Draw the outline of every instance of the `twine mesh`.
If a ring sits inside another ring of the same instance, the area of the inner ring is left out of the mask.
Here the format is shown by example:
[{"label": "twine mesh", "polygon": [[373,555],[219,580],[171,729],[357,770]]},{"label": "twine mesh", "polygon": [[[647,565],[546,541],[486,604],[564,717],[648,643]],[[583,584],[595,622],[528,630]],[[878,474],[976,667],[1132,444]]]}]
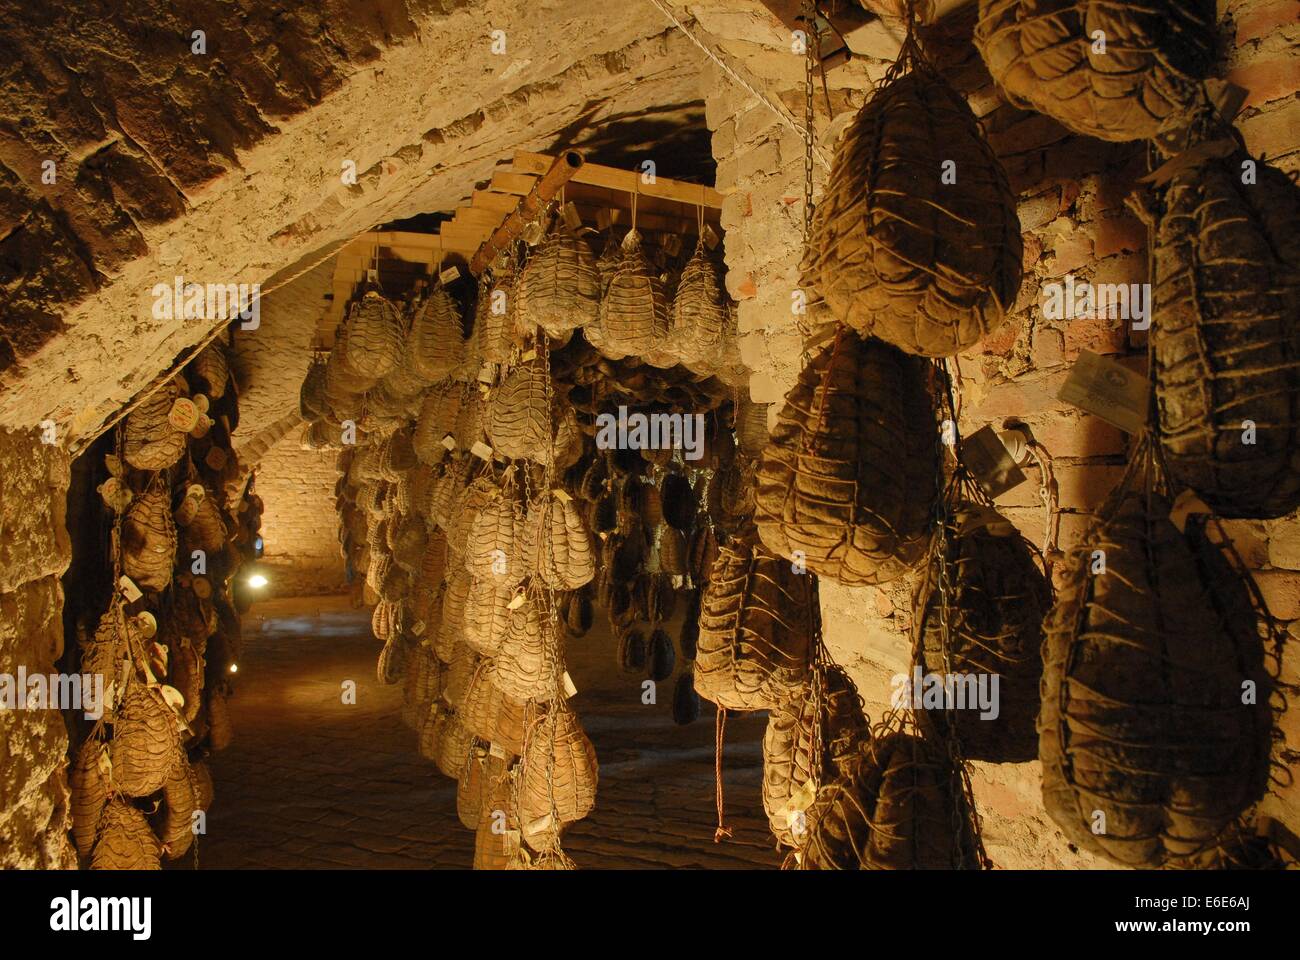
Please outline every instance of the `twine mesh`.
[{"label": "twine mesh", "polygon": [[1300,278],[1300,190],[1289,176],[1259,161],[1255,165],[1256,182],[1243,185],[1244,165],[1250,158],[1237,133],[1228,125],[1202,123],[1191,151],[1222,145],[1223,149],[1177,166],[1144,213],[1152,229],[1154,302],[1159,315],[1149,332],[1157,402],[1158,432],[1169,479],[1176,487],[1189,486],[1217,513],[1230,518],[1278,518],[1300,507]]},{"label": "twine mesh", "polygon": [[1186,108],[1214,60],[1215,4],[1207,0],[994,0],[981,0],[974,41],[1001,93],[1015,106],[1048,115],[1074,132],[1113,142],[1151,138],[1165,119]]},{"label": "twine mesh", "polygon": [[784,557],[800,557],[810,571],[848,585],[881,584],[899,577],[923,559],[929,540],[929,525],[937,492],[933,408],[926,392],[923,364],[876,340],[865,339],[844,330],[808,364],[788,396],[757,468],[756,523],[764,544]]},{"label": "twine mesh", "polygon": [[817,603],[815,577],[793,573],[790,564],[756,546],[732,544],[722,547],[701,600],[700,626],[695,668],[695,691],[723,708],[739,710],[772,709],[795,696],[808,675],[813,637],[813,606]]},{"label": "twine mesh", "polygon": [[[816,208],[802,266],[801,286],[819,294],[837,318],[862,333],[874,335],[910,353],[947,357],[973,345],[1002,323],[1015,301],[1022,275],[1022,242],[1014,198],[1001,165],[987,143],[968,104],[923,56],[911,25],[900,56],[838,143],[827,188]],[[956,183],[944,182],[945,163],[955,164]]]},{"label": "twine mesh", "polygon": [[[1159,457],[1144,434],[1123,481],[1064,566],[1064,584],[1045,626],[1043,697],[1039,728],[1045,807],[1073,843],[1125,865],[1143,867],[1187,864],[1206,854],[1263,793],[1268,783],[1273,722],[1271,679],[1262,638],[1272,632],[1276,664],[1281,638],[1238,557],[1208,537],[1204,515],[1190,516],[1183,534],[1171,523]],[[1243,703],[1246,682],[1254,685],[1256,701]],[[1094,572],[1099,558],[1104,560],[1105,574]]]},{"label": "twine mesh", "polygon": [[520,274],[517,286],[518,320],[528,333],[535,324],[553,338],[565,337],[574,329],[598,322],[601,296],[600,276],[594,256],[585,238],[578,236],[561,217],[555,228],[535,250]]}]

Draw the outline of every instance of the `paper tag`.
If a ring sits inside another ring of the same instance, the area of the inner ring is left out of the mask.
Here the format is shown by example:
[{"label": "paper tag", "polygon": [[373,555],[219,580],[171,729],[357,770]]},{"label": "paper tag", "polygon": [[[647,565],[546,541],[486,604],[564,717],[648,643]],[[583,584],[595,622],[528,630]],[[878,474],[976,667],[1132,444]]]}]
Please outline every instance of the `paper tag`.
[{"label": "paper tag", "polygon": [[456,443],[454,435],[449,433],[441,440],[441,445],[448,450],[455,450]]},{"label": "paper tag", "polygon": [[201,501],[206,498],[207,494],[206,488],[202,484],[195,483],[189,485],[186,489],[186,496],[194,498],[199,501]]},{"label": "paper tag", "polygon": [[535,349],[531,348],[520,356],[520,362],[526,362],[535,359],[537,355]]},{"label": "paper tag", "polygon": [[565,671],[562,678],[562,685],[566,698],[570,698],[577,694],[577,689],[571,678],[569,673]]},{"label": "paper tag", "polygon": [[226,451],[216,446],[210,448],[205,458],[205,462],[213,471],[220,471],[225,468],[228,458]]},{"label": "paper tag", "polygon": [[535,836],[550,827],[552,823],[552,815],[549,812],[533,821],[527,826],[527,833],[531,836]]},{"label": "paper tag", "polygon": [[525,243],[530,246],[536,246],[544,238],[544,228],[540,221],[534,220],[525,226],[520,236]]},{"label": "paper tag", "polygon": [[168,420],[173,428],[181,432],[188,432],[194,429],[199,421],[200,412],[193,401],[185,397],[179,397],[174,402],[168,414]]},{"label": "paper tag", "polygon": [[666,253],[671,257],[675,257],[680,253],[682,245],[680,235],[674,234],[670,234],[663,237],[662,246]]},{"label": "paper tag", "polygon": [[458,266],[452,265],[441,271],[438,275],[439,282],[444,286],[454,281],[460,277],[460,272]]},{"label": "paper tag", "polygon": [[192,522],[198,512],[199,501],[195,498],[191,496],[186,496],[178,507],[175,512],[175,520],[178,526],[187,527]]},{"label": "paper tag", "polygon": [[119,586],[128,603],[133,602],[141,598],[143,594],[130,578],[126,575],[122,575],[119,581]]},{"label": "paper tag", "polygon": [[555,488],[552,492],[556,498],[563,502],[571,502],[573,498],[569,495],[567,491],[562,488]]},{"label": "paper tag", "polygon": [[601,208],[597,213],[597,225],[599,230],[606,230],[613,222],[610,208]]},{"label": "paper tag", "polygon": [[366,278],[369,283],[379,283],[378,268],[368,268],[366,272]]},{"label": "paper tag", "polygon": [[489,446],[481,441],[475,441],[469,450],[472,454],[486,461],[490,461],[493,456],[493,449]]},{"label": "paper tag", "polygon": [[580,229],[583,225],[582,220],[575,204],[571,201],[565,204],[562,209],[562,215],[565,222],[570,229],[575,231]]},{"label": "paper tag", "polygon": [[1116,361],[1088,351],[1082,351],[1059,393],[1058,398],[1097,416],[1126,433],[1139,433],[1146,427],[1151,386],[1148,380]]},{"label": "paper tag", "polygon": [[702,237],[707,248],[711,250],[715,248],[720,241],[719,237],[709,224],[705,224],[702,233]]},{"label": "paper tag", "polygon": [[991,498],[995,498],[1023,483],[1027,479],[1010,455],[1003,443],[991,426],[987,425],[963,440],[961,452],[962,459],[974,478]]},{"label": "paper tag", "polygon": [[525,594],[521,592],[515,595],[508,604],[508,609],[513,611],[522,606],[526,599]]},{"label": "paper tag", "polygon": [[495,743],[490,743],[489,748],[489,755],[494,758],[505,759],[507,758],[507,753],[502,747]]}]

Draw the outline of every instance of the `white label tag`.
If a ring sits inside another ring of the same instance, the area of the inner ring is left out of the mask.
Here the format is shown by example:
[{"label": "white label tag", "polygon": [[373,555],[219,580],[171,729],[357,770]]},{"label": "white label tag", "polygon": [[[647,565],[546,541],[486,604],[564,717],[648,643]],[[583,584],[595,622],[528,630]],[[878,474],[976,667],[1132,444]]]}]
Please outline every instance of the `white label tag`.
[{"label": "white label tag", "polygon": [[472,454],[486,461],[490,461],[493,456],[493,449],[489,446],[481,441],[475,441],[470,450]]},{"label": "white label tag", "polygon": [[535,349],[530,349],[521,355],[520,362],[526,362],[535,359],[537,355]]},{"label": "white label tag", "polygon": [[495,743],[491,743],[489,746],[489,755],[496,758],[503,759],[507,757],[506,751],[502,747]]},{"label": "white label tag", "polygon": [[565,671],[562,678],[563,689],[567,698],[570,698],[577,694],[577,689],[571,678],[569,673]]},{"label": "white label tag", "polygon": [[581,228],[583,224],[579,213],[574,203],[571,201],[565,204],[563,208],[563,217],[565,222],[570,229],[575,231]]},{"label": "white label tag", "polygon": [[707,248],[711,250],[716,247],[720,239],[716,233],[709,224],[705,224],[702,234],[703,239]]},{"label": "white label tag", "polygon": [[440,272],[438,276],[439,282],[444,285],[449,284],[460,277],[459,267],[453,265]]},{"label": "white label tag", "polygon": [[441,445],[448,450],[455,450],[456,443],[454,435],[449,433],[443,439]]},{"label": "white label tag", "polygon": [[477,380],[483,384],[490,384],[494,378],[495,374],[495,365],[490,362],[485,362],[481,367],[478,373]]},{"label": "white label tag", "polygon": [[1003,443],[991,426],[986,425],[962,442],[962,459],[990,498],[995,498],[1024,482],[1026,478],[1010,455]]},{"label": "white label tag", "polygon": [[562,502],[571,502],[573,498],[562,488],[555,488],[553,491],[553,495]]},{"label": "white label tag", "polygon": [[1058,398],[1097,416],[1121,430],[1131,434],[1139,433],[1146,427],[1150,394],[1150,384],[1148,380],[1116,361],[1088,351],[1082,351],[1059,393]]},{"label": "white label tag", "polygon": [[526,599],[525,594],[521,592],[515,595],[508,604],[508,609],[513,611],[522,606]]},{"label": "white label tag", "polygon": [[143,594],[137,586],[128,576],[122,575],[119,581],[119,586],[127,602],[133,602],[141,598]]}]

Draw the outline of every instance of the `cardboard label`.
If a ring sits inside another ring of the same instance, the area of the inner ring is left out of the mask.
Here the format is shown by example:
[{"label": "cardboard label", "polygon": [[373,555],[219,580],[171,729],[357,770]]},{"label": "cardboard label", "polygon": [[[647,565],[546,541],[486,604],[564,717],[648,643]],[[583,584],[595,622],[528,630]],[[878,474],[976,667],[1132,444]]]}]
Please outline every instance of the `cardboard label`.
[{"label": "cardboard label", "polygon": [[491,743],[489,746],[489,755],[495,758],[504,759],[508,758],[506,752],[502,747],[495,743]]},{"label": "cardboard label", "polygon": [[570,698],[577,694],[577,689],[571,678],[569,673],[565,671],[562,678],[562,686],[566,697]]},{"label": "cardboard label", "polygon": [[1119,429],[1132,434],[1141,432],[1147,424],[1150,393],[1150,384],[1148,380],[1117,361],[1083,350],[1059,393],[1058,398],[1099,417]]},{"label": "cardboard label", "polygon": [[573,498],[569,495],[567,491],[558,487],[553,490],[553,495],[562,502],[571,502]]},{"label": "cardboard label", "polygon": [[991,498],[995,498],[1023,483],[1027,479],[1008,452],[1006,447],[991,426],[987,425],[965,439],[962,444],[962,458],[974,478]]},{"label": "cardboard label", "polygon": [[457,266],[453,265],[439,272],[438,277],[439,282],[444,285],[451,283],[460,277],[460,272]]},{"label": "cardboard label", "polygon": [[143,637],[147,638],[151,638],[155,636],[157,632],[157,620],[151,612],[147,611],[142,611],[133,618],[136,627]]},{"label": "cardboard label", "polygon": [[544,236],[544,228],[540,221],[534,220],[525,226],[521,234],[521,238],[528,246],[535,246],[540,243]]},{"label": "cardboard label", "polygon": [[456,443],[454,435],[449,433],[442,440],[441,445],[448,450],[454,450],[456,446]]},{"label": "cardboard label", "polygon": [[535,359],[537,355],[535,349],[531,348],[520,356],[520,362],[527,362]]},{"label": "cardboard label", "polygon": [[720,239],[717,234],[709,224],[705,224],[702,233],[702,237],[707,248],[711,250],[715,248],[720,241]]},{"label": "cardboard label", "polygon": [[493,449],[489,446],[481,441],[475,441],[469,450],[472,454],[486,461],[490,461],[493,456]]},{"label": "cardboard label", "polygon": [[141,598],[143,594],[130,578],[126,575],[122,575],[119,581],[119,587],[121,591],[128,603],[133,602]]},{"label": "cardboard label", "polygon": [[562,214],[565,223],[570,229],[575,231],[580,229],[583,225],[580,215],[575,204],[571,201],[563,205]]},{"label": "cardboard label", "polygon": [[477,380],[482,384],[490,384],[494,378],[495,374],[495,366],[490,362],[485,362],[481,367],[478,373]]},{"label": "cardboard label", "polygon": [[662,246],[665,251],[669,256],[675,257],[680,253],[682,245],[680,235],[674,234],[669,234],[663,238]]},{"label": "cardboard label", "polygon": [[526,599],[525,593],[520,592],[513,597],[508,605],[508,609],[513,611],[522,606]]},{"label": "cardboard label", "polygon": [[199,421],[200,412],[193,401],[185,397],[180,397],[175,400],[169,412],[168,419],[173,428],[181,432],[187,433],[195,428]]}]

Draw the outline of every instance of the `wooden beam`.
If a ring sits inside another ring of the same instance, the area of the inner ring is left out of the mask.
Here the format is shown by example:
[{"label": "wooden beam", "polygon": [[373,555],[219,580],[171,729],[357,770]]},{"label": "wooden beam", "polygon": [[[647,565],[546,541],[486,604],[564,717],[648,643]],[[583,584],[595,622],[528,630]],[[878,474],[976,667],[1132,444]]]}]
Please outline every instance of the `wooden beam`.
[{"label": "wooden beam", "polygon": [[[721,208],[724,197],[711,187],[656,176],[654,184],[641,182],[642,173],[595,164],[585,164],[573,176],[574,182],[602,187],[630,194],[636,192],[643,196],[672,200],[693,205]],[[536,175],[547,167],[552,160],[547,155],[517,150],[511,167],[515,172]]]},{"label": "wooden beam", "polygon": [[585,166],[585,159],[581,153],[575,150],[566,150],[551,161],[549,168],[537,181],[531,191],[520,201],[519,205],[484,243],[470,262],[470,271],[478,276],[486,268],[497,251],[503,249],[522,232],[525,227],[574,175]]}]

